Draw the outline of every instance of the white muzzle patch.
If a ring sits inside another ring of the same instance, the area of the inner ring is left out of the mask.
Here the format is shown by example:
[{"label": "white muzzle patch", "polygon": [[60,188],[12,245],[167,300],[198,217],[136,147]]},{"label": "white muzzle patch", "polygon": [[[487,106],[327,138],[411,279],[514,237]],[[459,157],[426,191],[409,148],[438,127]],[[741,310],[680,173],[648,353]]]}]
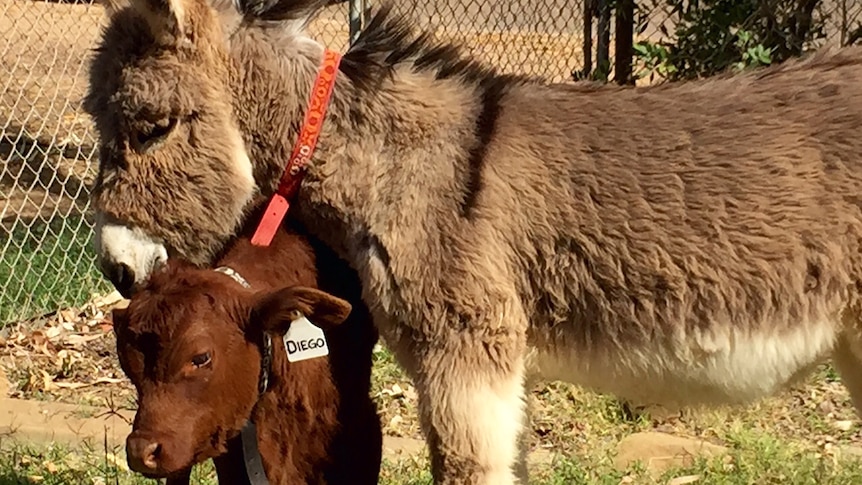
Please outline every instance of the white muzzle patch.
[{"label": "white muzzle patch", "polygon": [[138,285],[146,281],[154,268],[167,261],[168,257],[166,249],[163,245],[147,235],[140,229],[128,226],[116,221],[111,220],[103,214],[97,213],[96,218],[94,243],[99,265],[108,273],[110,268],[125,265],[131,270],[134,276],[134,283]]}]

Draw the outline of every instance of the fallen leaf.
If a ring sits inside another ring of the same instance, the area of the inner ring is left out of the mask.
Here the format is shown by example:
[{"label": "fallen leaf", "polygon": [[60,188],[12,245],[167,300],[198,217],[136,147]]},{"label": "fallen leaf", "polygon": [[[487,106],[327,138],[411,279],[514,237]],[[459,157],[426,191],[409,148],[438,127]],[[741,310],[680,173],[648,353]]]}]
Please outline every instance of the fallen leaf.
[{"label": "fallen leaf", "polygon": [[841,431],[848,431],[852,428],[853,424],[853,422],[849,420],[841,420],[833,422],[833,427]]},{"label": "fallen leaf", "polygon": [[118,459],[116,455],[108,451],[105,456],[107,461],[108,461],[119,468],[125,471],[130,471],[125,460]]},{"label": "fallen leaf", "polygon": [[8,395],[11,388],[11,384],[9,382],[5,372],[1,367],[0,370],[0,397],[5,397]]},{"label": "fallen leaf", "polygon": [[45,332],[47,339],[52,341],[56,340],[59,335],[63,332],[63,328],[60,326],[49,327]]},{"label": "fallen leaf", "polygon": [[59,320],[61,324],[68,322],[72,322],[76,320],[78,316],[79,312],[72,308],[68,309],[64,309],[59,312]]},{"label": "fallen leaf", "polygon": [[47,340],[45,334],[40,330],[34,330],[30,335],[30,339],[32,346],[37,347],[43,345]]},{"label": "fallen leaf", "polygon": [[114,378],[102,377],[93,381],[93,385],[98,384],[114,384],[119,383],[124,381],[126,379],[120,378]]},{"label": "fallen leaf", "polygon": [[667,482],[667,485],[684,485],[696,482],[701,479],[701,475],[686,475],[688,476],[677,477],[672,479]]},{"label": "fallen leaf", "polygon": [[74,347],[79,347],[83,344],[103,337],[103,334],[94,333],[96,334],[81,335],[77,334],[69,335],[66,340],[67,344]]},{"label": "fallen leaf", "polygon": [[42,374],[42,387],[44,391],[49,391],[57,386],[54,385],[53,379],[49,373],[44,370],[39,370]]},{"label": "fallen leaf", "polygon": [[58,388],[73,389],[77,389],[89,386],[93,384],[86,383],[76,382],[53,382],[52,385]]}]

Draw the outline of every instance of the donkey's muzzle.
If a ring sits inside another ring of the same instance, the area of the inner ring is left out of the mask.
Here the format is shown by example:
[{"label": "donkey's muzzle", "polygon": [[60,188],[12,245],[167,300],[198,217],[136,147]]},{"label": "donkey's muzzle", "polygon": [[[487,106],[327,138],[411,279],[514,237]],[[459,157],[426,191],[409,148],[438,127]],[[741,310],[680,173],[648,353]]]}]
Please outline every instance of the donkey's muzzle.
[{"label": "donkey's muzzle", "polygon": [[103,274],[112,284],[123,297],[127,299],[131,298],[135,285],[135,274],[131,267],[123,263],[118,263],[106,262],[101,265],[101,270]]}]

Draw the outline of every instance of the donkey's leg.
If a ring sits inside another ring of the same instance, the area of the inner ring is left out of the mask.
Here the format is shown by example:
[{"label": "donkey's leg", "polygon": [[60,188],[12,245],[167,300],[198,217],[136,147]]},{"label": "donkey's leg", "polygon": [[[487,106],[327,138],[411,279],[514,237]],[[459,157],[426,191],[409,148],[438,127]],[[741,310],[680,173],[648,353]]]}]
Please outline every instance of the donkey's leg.
[{"label": "donkey's leg", "polygon": [[524,485],[528,484],[529,473],[528,458],[530,446],[530,439],[532,431],[532,414],[533,408],[532,399],[530,393],[536,383],[536,377],[528,375],[525,379],[524,392],[524,409],[521,429],[518,439],[518,454],[514,470],[515,474],[518,479],[520,484]]},{"label": "donkey's leg", "polygon": [[862,419],[862,333],[854,329],[850,329],[840,336],[832,356],[833,363],[840,375],[842,380],[850,395],[858,416]]},{"label": "donkey's leg", "polygon": [[511,332],[501,335],[502,329],[489,330],[466,330],[451,337],[438,339],[416,349],[421,358],[417,360],[416,377],[420,416],[431,454],[432,474],[437,485],[511,485],[516,483],[514,467],[518,457],[518,440],[524,417],[524,355],[525,337]]}]

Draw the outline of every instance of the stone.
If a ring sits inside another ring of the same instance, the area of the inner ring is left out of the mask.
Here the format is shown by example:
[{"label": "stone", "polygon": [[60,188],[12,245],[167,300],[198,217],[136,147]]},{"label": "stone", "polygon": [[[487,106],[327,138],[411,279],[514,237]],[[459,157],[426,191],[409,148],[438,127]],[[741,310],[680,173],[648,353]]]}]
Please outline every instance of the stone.
[{"label": "stone", "polygon": [[669,468],[691,466],[697,457],[704,457],[708,458],[721,455],[726,452],[727,448],[703,440],[680,437],[665,433],[653,432],[640,432],[628,436],[620,441],[614,463],[615,467],[620,470],[627,470],[639,460],[653,476],[658,476]]}]

